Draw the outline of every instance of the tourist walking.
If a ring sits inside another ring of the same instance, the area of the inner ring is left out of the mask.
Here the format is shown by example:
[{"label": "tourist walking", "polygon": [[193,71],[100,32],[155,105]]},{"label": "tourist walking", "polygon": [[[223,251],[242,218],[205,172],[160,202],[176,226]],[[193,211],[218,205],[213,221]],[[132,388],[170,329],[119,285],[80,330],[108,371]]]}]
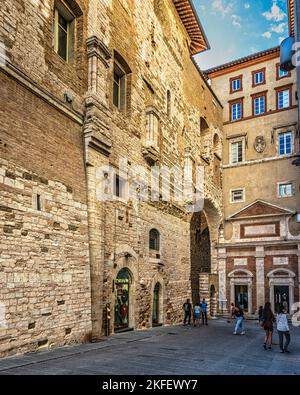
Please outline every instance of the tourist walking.
[{"label": "tourist walking", "polygon": [[188,300],[183,304],[184,316],[184,325],[186,325],[187,321],[189,326],[191,324],[191,320],[192,306],[190,302],[190,299],[186,299]]},{"label": "tourist walking", "polygon": [[206,299],[203,299],[201,304],[201,308],[202,322],[203,326],[205,322],[205,325],[208,325],[207,314],[207,304],[205,300]]},{"label": "tourist walking", "polygon": [[195,327],[197,323],[200,328],[201,311],[200,304],[198,303],[197,302],[194,308],[194,325]]},{"label": "tourist walking", "polygon": [[270,302],[267,302],[263,310],[262,323],[263,328],[265,331],[265,339],[263,347],[266,351],[268,347],[268,349],[271,350],[273,331],[273,324],[275,320],[275,317],[272,311]]},{"label": "tourist walking", "polygon": [[[288,347],[291,339],[290,334],[288,322],[288,316],[286,310],[284,306],[282,306],[279,311],[279,313],[276,318],[277,324],[277,329],[279,337],[279,342],[281,353],[289,353]],[[283,337],[285,337],[285,343],[283,346]]]},{"label": "tourist walking", "polygon": [[235,324],[235,328],[233,334],[236,335],[238,334],[239,328],[241,332],[240,333],[241,335],[245,335],[245,332],[243,327],[244,315],[243,309],[240,307],[235,307],[235,317],[236,319]]}]

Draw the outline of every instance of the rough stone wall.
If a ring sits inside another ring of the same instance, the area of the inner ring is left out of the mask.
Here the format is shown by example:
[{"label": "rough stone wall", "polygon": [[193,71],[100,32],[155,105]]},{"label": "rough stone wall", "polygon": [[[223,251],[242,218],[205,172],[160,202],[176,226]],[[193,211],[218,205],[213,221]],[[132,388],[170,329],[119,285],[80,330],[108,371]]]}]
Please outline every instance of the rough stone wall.
[{"label": "rough stone wall", "polygon": [[0,41],[4,43],[7,57],[13,65],[19,69],[38,84],[51,93],[60,100],[64,101],[64,93],[67,91],[74,96],[73,107],[77,110],[82,110],[82,97],[86,91],[87,77],[85,53],[86,55],[85,44],[86,40],[88,1],[80,0],[73,1],[66,0],[66,4],[73,10],[72,4],[77,3],[81,10],[79,14],[75,11],[76,18],[76,22],[74,46],[74,59],[68,64],[54,52],[52,32],[54,5],[54,0],[1,0],[0,22]]},{"label": "rough stone wall", "polygon": [[[82,21],[78,21],[77,27],[82,33],[76,33],[76,49],[79,45],[78,56],[72,65],[62,61],[52,49],[52,18],[54,1],[6,0],[1,2],[0,17],[0,40],[4,42],[8,62],[0,65],[0,207],[0,302],[5,312],[4,320],[0,319],[0,355],[29,351],[88,340],[91,333],[91,308],[86,187],[82,135],[82,117],[77,111],[82,110],[82,99],[87,77],[84,73],[83,51],[84,31]],[[72,105],[64,104],[64,95],[66,91],[72,92],[74,99]],[[37,209],[37,195],[40,196],[41,211]],[[84,9],[87,2],[79,1]]]},{"label": "rough stone wall", "polygon": [[[97,14],[89,25],[89,36],[95,35],[107,45],[112,57],[107,62],[107,68],[103,69],[103,62],[99,62],[99,70],[97,82],[98,90],[93,100],[99,100],[107,116],[97,114],[108,127],[100,129],[113,144],[107,157],[93,151],[92,146],[88,150],[89,161],[95,167],[108,163],[118,169],[120,158],[127,158],[130,166],[141,165],[148,171],[151,169],[141,153],[146,140],[146,110],[148,106],[154,106],[159,114],[160,126],[158,163],[183,169],[187,149],[191,151],[195,165],[206,165],[206,183],[205,196],[215,208],[216,219],[209,215],[214,211],[209,212],[208,222],[217,234],[220,220],[221,200],[219,173],[214,180],[213,139],[215,133],[219,135],[221,144],[222,109],[191,60],[188,45],[189,39],[179,18],[172,1],[145,1],[141,2],[113,0],[109,2],[99,2]],[[135,316],[133,324],[137,328],[151,325],[151,311],[148,304],[152,297],[153,279],[156,275],[163,281],[164,307],[164,323],[178,322],[182,317],[182,305],[187,296],[191,297],[190,274],[191,273],[189,219],[185,218],[184,211],[172,203],[158,204],[137,203],[134,209],[123,203],[97,203],[98,214],[104,222],[104,244],[96,254],[104,256],[104,262],[96,258],[92,264],[96,272],[102,264],[104,268],[104,289],[103,308],[106,301],[114,303],[112,292],[113,286],[112,282],[122,267],[129,267],[134,279]],[[112,96],[114,50],[123,57],[131,70],[130,79],[130,99],[126,112],[121,112],[113,105]],[[150,228],[145,227],[149,221],[160,231],[162,244],[161,261],[164,266],[152,261],[147,252]],[[205,144],[210,148],[208,162],[201,157],[201,147],[204,142],[201,135],[200,124],[200,116],[206,117],[210,130]],[[116,252],[122,245],[131,255],[127,262]],[[167,114],[167,90],[171,91],[171,115]],[[108,258],[114,256],[117,267],[112,268],[113,263]],[[106,94],[102,94],[99,87],[106,87]],[[96,291],[95,302],[100,299]],[[126,222],[127,214],[130,219]],[[107,19],[110,23],[107,27]]]}]

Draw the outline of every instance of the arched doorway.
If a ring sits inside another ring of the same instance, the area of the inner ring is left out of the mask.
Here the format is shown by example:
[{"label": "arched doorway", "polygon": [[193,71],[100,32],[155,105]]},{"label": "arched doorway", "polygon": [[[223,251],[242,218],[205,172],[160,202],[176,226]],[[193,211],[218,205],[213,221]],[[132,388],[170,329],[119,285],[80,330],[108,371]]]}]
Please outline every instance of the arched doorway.
[{"label": "arched doorway", "polygon": [[190,224],[191,250],[191,278],[192,300],[194,305],[200,301],[200,296],[209,299],[209,275],[211,271],[211,247],[210,234],[205,213],[203,212],[194,213]]},{"label": "arched doorway", "polygon": [[288,269],[278,268],[268,273],[267,276],[269,278],[270,296],[270,301],[274,312],[278,313],[281,307],[285,307],[289,314],[294,301],[294,290],[296,274]]},{"label": "arched doorway", "polygon": [[123,330],[129,328],[130,300],[130,296],[131,276],[127,268],[123,268],[123,269],[119,271],[114,283],[115,295],[115,319],[114,321],[115,331]]},{"label": "arched doorway", "polygon": [[153,293],[153,301],[152,320],[152,326],[156,326],[161,325],[160,319],[161,315],[160,307],[161,287],[160,283],[156,283]]}]

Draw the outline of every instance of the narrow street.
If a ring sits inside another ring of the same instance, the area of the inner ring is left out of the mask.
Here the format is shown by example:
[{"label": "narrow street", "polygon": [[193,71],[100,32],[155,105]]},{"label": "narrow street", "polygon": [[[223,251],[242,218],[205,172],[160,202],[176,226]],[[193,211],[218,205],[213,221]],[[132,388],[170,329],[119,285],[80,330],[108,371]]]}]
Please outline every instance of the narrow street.
[{"label": "narrow street", "polygon": [[258,326],[257,321],[246,321],[246,336],[233,336],[232,331],[233,325],[228,323],[224,319],[209,322],[209,326],[197,328],[185,326],[161,327],[145,331],[129,332],[117,335],[98,343],[67,347],[39,353],[1,359],[0,364],[0,375],[136,375],[208,375],[212,374],[223,375],[300,375],[300,328],[291,328],[291,334],[292,340],[290,348],[291,354],[280,354],[279,349],[277,332],[274,336],[274,345],[272,350],[265,351],[262,346],[263,340],[263,332]]}]

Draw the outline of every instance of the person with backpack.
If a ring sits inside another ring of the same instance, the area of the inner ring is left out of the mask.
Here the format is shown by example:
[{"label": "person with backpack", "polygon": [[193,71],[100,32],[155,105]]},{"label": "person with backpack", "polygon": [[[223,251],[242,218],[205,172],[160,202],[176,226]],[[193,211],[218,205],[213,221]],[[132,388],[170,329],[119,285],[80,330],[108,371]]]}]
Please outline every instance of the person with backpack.
[{"label": "person with backpack", "polygon": [[245,335],[245,332],[243,327],[244,315],[243,309],[240,307],[235,307],[235,319],[236,317],[235,328],[233,334],[235,335],[239,334],[238,333],[239,328],[241,331],[240,335]]},{"label": "person with backpack", "polygon": [[265,337],[264,344],[263,346],[266,351],[267,349],[271,350],[272,348],[272,344],[273,328],[273,324],[275,321],[275,317],[272,311],[270,302],[267,302],[263,310],[262,321],[262,326],[265,331]]},{"label": "person with backpack", "polygon": [[186,299],[188,300],[183,304],[184,316],[184,326],[188,320],[188,325],[192,324],[191,323],[191,320],[192,306],[190,302],[190,299]]},{"label": "person with backpack", "polygon": [[[291,339],[289,329],[288,318],[285,307],[281,305],[279,312],[279,314],[277,314],[277,320],[276,318],[277,324],[277,329],[279,337],[279,342],[281,353],[289,353],[288,347]],[[283,347],[283,338],[285,335],[285,344]]]}]

